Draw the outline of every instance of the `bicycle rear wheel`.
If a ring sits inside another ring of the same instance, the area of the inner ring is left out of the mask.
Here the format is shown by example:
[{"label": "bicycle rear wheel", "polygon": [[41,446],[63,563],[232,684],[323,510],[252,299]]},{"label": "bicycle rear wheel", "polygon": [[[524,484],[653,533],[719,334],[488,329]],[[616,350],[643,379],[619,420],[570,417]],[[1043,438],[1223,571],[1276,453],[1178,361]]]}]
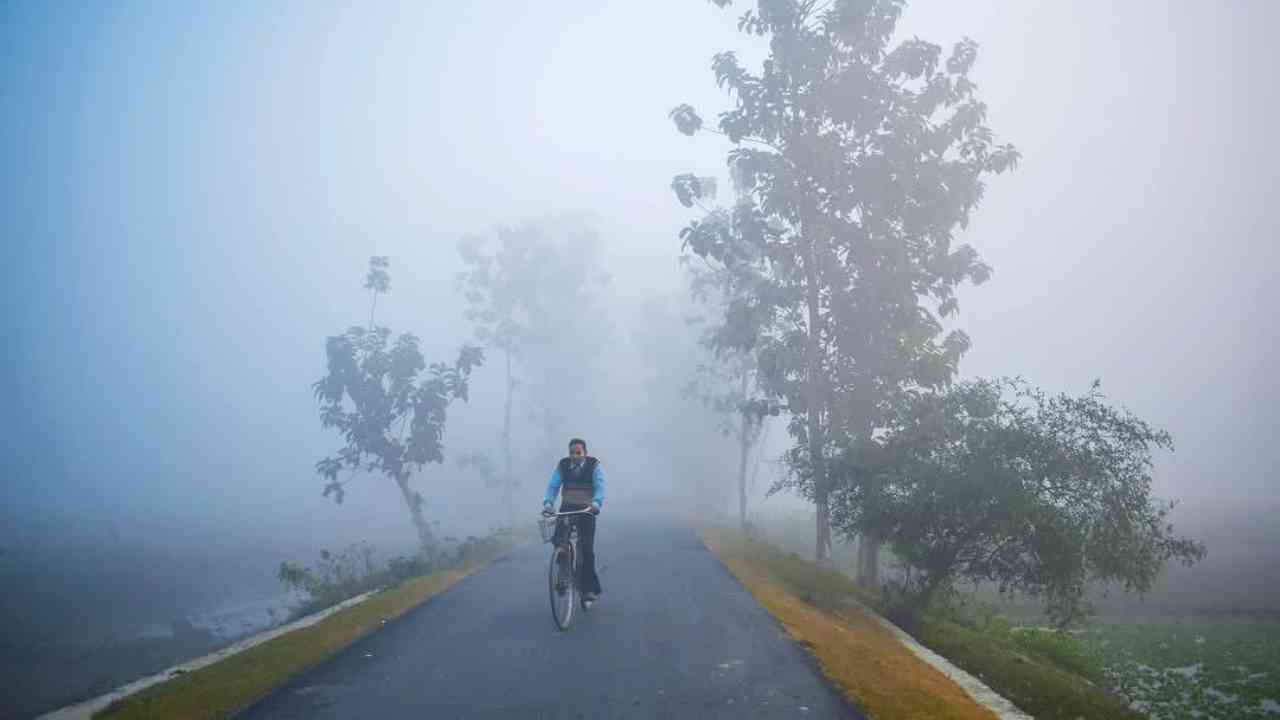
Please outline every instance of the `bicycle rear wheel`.
[{"label": "bicycle rear wheel", "polygon": [[574,565],[571,549],[565,545],[559,545],[552,550],[549,571],[549,583],[550,603],[554,621],[560,630],[568,630],[572,623],[576,601],[577,589],[572,574]]}]

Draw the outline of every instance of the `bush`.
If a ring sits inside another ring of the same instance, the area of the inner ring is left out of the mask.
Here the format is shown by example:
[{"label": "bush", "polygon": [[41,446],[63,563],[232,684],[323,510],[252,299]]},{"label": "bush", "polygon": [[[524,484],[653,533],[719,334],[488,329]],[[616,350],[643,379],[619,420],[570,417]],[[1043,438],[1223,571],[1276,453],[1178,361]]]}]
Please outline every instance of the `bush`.
[{"label": "bush", "polygon": [[391,559],[388,564],[388,572],[393,583],[397,584],[411,578],[429,574],[434,570],[432,562],[420,554],[409,556],[398,556]]},{"label": "bush", "polygon": [[306,594],[309,598],[293,610],[292,617],[298,617],[334,605],[365,592],[383,587],[391,583],[392,575],[387,566],[378,559],[376,548],[365,542],[355,543],[336,553],[325,549],[320,552],[321,561],[315,567],[307,567],[297,563],[282,562],[277,574],[278,579],[288,587]]},{"label": "bush", "polygon": [[446,569],[472,567],[492,560],[505,550],[531,538],[536,533],[530,528],[502,528],[485,537],[471,536],[456,544],[451,553],[433,552],[430,557],[425,553],[398,556],[382,561],[375,547],[365,542],[356,543],[339,552],[320,550],[321,561],[312,568],[293,562],[282,562],[276,577],[289,588],[306,594],[308,599],[293,609],[291,617],[296,618],[332,606],[363,593],[401,584],[406,580]]},{"label": "bush", "polygon": [[1202,543],[1173,534],[1168,505],[1152,497],[1153,451],[1171,447],[1171,437],[1127,411],[1108,405],[1096,384],[1083,397],[1049,396],[1017,379],[958,383],[943,393],[910,394],[888,421],[888,431],[878,438],[845,448],[832,459],[832,476],[838,480],[830,497],[832,525],[845,537],[864,536],[883,538],[907,569],[891,601],[896,613],[908,619],[928,609],[937,594],[949,592],[959,582],[991,582],[1001,590],[1043,599],[1048,618],[1064,629],[1090,612],[1087,596],[1092,583],[1141,593],[1149,590],[1166,560],[1194,563],[1205,555]]}]

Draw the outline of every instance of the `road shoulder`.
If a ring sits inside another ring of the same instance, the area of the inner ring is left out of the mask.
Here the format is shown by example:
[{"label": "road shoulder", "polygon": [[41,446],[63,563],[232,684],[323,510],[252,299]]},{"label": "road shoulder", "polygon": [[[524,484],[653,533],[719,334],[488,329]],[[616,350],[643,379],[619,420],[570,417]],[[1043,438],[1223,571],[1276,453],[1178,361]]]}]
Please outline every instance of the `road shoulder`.
[{"label": "road shoulder", "polygon": [[143,678],[101,696],[42,715],[41,720],[75,720],[91,718],[183,717],[188,718],[224,718],[250,705],[290,679],[394,621],[398,617],[444,591],[483,566],[442,571],[409,580],[389,589],[361,595],[289,624],[244,639],[216,653],[190,660],[160,673]]},{"label": "road shoulder", "polygon": [[[879,720],[905,720],[911,718],[937,718],[941,720],[988,720],[1027,717],[1008,704],[987,704],[996,694],[971,677],[963,683],[953,679],[964,672],[937,656],[933,663],[891,631],[877,615],[855,602],[838,607],[822,608],[795,593],[793,584],[778,575],[777,564],[764,561],[758,547],[752,547],[733,532],[705,528],[701,533],[704,543],[761,605],[779,620],[790,636],[816,659],[821,670],[841,691],[849,701]],[[973,690],[980,687],[984,692],[975,698]]]}]

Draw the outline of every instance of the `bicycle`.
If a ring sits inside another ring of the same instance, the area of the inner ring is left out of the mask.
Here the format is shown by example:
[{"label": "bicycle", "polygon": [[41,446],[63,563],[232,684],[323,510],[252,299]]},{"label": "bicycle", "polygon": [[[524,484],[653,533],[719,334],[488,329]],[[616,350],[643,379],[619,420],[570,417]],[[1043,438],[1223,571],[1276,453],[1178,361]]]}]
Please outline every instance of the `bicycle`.
[{"label": "bicycle", "polygon": [[566,525],[566,530],[561,536],[561,542],[553,546],[549,570],[549,589],[552,614],[557,627],[562,631],[568,630],[572,623],[574,604],[580,604],[584,612],[590,607],[583,597],[579,583],[581,567],[581,556],[578,550],[578,525],[576,516],[591,514],[590,509],[544,514],[538,522],[544,543],[553,543],[557,526],[562,522]]}]

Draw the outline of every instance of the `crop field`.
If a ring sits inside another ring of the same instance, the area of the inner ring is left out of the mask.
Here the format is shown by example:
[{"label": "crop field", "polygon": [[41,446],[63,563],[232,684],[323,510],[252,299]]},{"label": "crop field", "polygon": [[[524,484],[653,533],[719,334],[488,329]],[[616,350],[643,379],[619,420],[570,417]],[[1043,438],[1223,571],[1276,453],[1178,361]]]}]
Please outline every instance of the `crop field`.
[{"label": "crop field", "polygon": [[1093,626],[1085,636],[1088,647],[1100,656],[1110,685],[1131,701],[1134,707],[1156,720],[1173,720],[1185,718],[1253,719],[1280,720],[1280,623],[1235,623],[1201,624],[1179,623],[1175,624],[1101,624]]}]

